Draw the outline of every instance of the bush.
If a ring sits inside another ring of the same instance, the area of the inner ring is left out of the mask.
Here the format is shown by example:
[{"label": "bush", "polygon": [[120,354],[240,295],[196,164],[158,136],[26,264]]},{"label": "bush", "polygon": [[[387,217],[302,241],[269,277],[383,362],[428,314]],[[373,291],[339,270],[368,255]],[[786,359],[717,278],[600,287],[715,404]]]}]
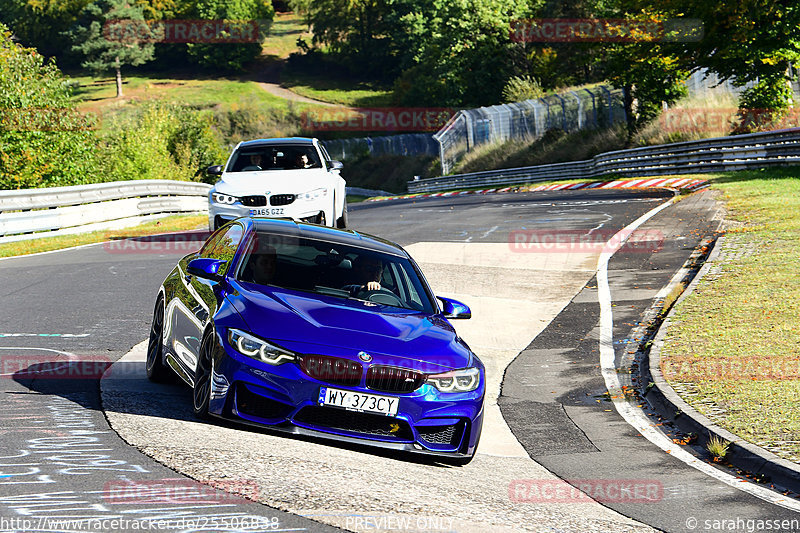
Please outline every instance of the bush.
[{"label": "bush", "polygon": [[213,127],[213,117],[208,113],[174,105],[158,104],[143,104],[138,113],[116,120],[110,129],[112,133],[104,140],[102,161],[104,168],[103,174],[110,180],[157,179],[188,180],[203,180],[203,171],[207,166],[221,162],[227,155],[218,131]]},{"label": "bush", "polygon": [[739,124],[734,133],[748,133],[768,129],[785,115],[792,103],[793,92],[790,86],[781,75],[774,78],[763,78],[754,86],[745,90],[741,95],[739,101],[740,110],[738,114]]},{"label": "bush", "polygon": [[13,189],[80,184],[91,181],[94,175],[96,135],[91,128],[93,124],[75,111],[70,101],[70,88],[53,62],[47,62],[33,49],[25,48],[14,43],[7,28],[0,23],[0,189]]},{"label": "bush", "polygon": [[542,89],[538,81],[530,76],[526,75],[524,76],[515,76],[510,78],[503,90],[503,95],[504,101],[509,103],[518,102],[530,99],[537,99],[543,97],[545,93]]},{"label": "bush", "polygon": [[263,138],[291,136],[299,133],[301,128],[301,117],[294,111],[294,107],[290,101],[287,112],[274,108],[266,108],[249,101],[243,101],[229,109],[215,110],[213,119],[215,126],[219,131],[225,144],[232,145],[244,140]]}]

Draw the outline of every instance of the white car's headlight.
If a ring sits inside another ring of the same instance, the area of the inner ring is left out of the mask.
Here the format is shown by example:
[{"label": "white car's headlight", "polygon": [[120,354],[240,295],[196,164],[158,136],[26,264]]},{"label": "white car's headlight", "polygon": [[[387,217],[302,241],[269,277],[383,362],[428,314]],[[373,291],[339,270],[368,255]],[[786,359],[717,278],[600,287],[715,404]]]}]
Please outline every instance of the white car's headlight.
[{"label": "white car's headlight", "polygon": [[478,368],[467,368],[428,376],[427,383],[432,385],[442,392],[469,392],[474,390],[480,385],[480,373]]},{"label": "white car's headlight", "polygon": [[310,201],[326,197],[328,192],[328,188],[319,188],[312,190],[298,195],[298,199]]},{"label": "white car's headlight", "polygon": [[229,342],[238,352],[245,356],[260,360],[271,365],[279,365],[288,362],[294,361],[295,357],[293,353],[278,347],[243,331],[235,329],[229,329]]},{"label": "white car's headlight", "polygon": [[212,195],[212,200],[216,203],[231,205],[238,201],[238,198],[233,196],[221,193],[215,192]]}]

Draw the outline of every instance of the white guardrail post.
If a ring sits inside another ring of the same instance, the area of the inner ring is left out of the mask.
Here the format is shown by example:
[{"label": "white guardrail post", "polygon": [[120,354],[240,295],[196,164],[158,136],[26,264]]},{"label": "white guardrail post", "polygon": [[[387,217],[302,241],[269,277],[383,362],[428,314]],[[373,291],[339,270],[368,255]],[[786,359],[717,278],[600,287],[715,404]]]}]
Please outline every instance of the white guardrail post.
[{"label": "white guardrail post", "polygon": [[118,227],[129,226],[152,216],[174,213],[201,212],[207,211],[210,185],[192,182],[163,180],[134,180],[65,187],[0,191],[0,242],[23,240]]},{"label": "white guardrail post", "polygon": [[775,166],[800,164],[800,128],[770,132],[715,138],[609,152],[600,154],[589,160],[489,171],[422,179],[408,182],[409,193],[425,193],[464,188],[479,188],[571,179],[592,179],[611,175],[629,177],[718,172]]}]

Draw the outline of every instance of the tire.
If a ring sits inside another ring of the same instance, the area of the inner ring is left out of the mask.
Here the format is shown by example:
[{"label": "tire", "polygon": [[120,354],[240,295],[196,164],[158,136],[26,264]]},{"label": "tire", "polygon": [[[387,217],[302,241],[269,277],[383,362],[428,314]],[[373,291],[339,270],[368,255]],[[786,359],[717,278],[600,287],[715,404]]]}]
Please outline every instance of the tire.
[{"label": "tire", "polygon": [[164,298],[160,295],[158,296],[154,310],[147,351],[146,366],[146,372],[148,379],[154,382],[163,382],[168,380],[171,376],[171,370],[164,364],[163,351],[164,338],[163,340],[164,320],[165,311],[164,309]]},{"label": "tire", "polygon": [[346,229],[348,224],[348,212],[347,203],[345,200],[343,208],[342,216],[337,219],[336,223],[336,227],[340,229]]},{"label": "tire", "polygon": [[198,356],[194,379],[193,394],[193,406],[194,414],[199,418],[205,420],[209,418],[208,412],[211,389],[211,382],[213,371],[213,362],[212,357],[214,337],[212,330],[208,330],[203,338]]}]

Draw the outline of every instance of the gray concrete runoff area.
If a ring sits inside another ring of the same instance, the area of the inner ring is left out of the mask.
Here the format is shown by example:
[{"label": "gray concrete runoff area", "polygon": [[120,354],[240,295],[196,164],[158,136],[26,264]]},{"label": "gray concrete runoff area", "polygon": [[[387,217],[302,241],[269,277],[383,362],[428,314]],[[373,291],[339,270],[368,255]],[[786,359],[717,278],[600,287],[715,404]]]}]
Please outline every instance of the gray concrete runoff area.
[{"label": "gray concrete runoff area", "polygon": [[[175,384],[151,384],[145,379],[143,360],[156,288],[184,251],[114,251],[102,245],[0,261],[0,349],[4,363],[100,361],[94,379],[46,379],[7,368],[1,389],[7,401],[0,441],[5,445],[0,476],[0,531],[133,530],[165,520],[175,530],[322,531],[338,529],[360,531],[702,531],[743,524],[789,525],[800,516],[781,493],[762,494],[720,468],[710,472],[693,463],[695,451],[668,448],[654,416],[608,393],[636,375],[615,372],[634,363],[629,353],[633,331],[706,235],[713,235],[719,225],[718,204],[710,191],[701,191],[670,205],[671,191],[590,190],[484,195],[352,205],[351,227],[399,242],[416,258],[436,293],[468,302],[474,318],[453,324],[487,366],[487,394],[484,433],[475,461],[464,467],[454,467],[357,446],[287,436],[225,422],[200,422],[191,415],[191,390]],[[636,225],[640,242],[611,255],[602,244],[543,250],[512,237],[539,231],[575,235],[598,234],[610,241],[621,229]],[[55,525],[54,519],[75,521],[71,526]]]}]

